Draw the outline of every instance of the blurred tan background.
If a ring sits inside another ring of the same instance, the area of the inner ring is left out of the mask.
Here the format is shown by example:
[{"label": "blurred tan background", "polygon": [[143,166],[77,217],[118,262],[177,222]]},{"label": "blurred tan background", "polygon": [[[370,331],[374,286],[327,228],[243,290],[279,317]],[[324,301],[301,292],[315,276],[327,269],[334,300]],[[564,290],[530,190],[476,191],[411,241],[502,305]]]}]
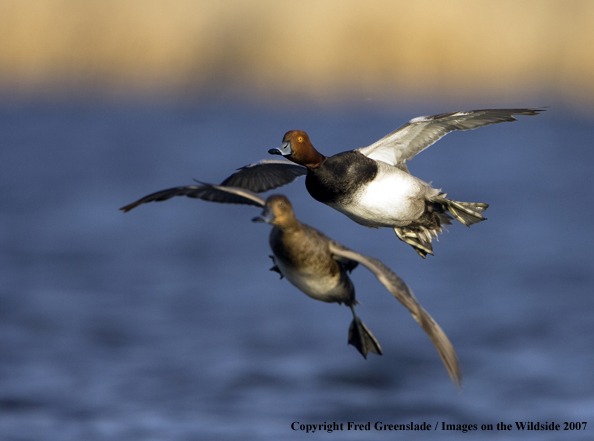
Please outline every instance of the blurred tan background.
[{"label": "blurred tan background", "polygon": [[591,106],[594,101],[594,0],[510,0],[390,1],[313,0],[295,1],[269,0],[0,0],[0,91],[24,97],[50,91],[74,95],[91,91],[108,96],[158,94],[193,97],[204,93],[255,98],[264,100],[304,98],[317,100],[446,99],[461,100],[479,97],[484,100],[518,102],[521,97],[523,105],[547,105],[540,97],[577,107]]}]

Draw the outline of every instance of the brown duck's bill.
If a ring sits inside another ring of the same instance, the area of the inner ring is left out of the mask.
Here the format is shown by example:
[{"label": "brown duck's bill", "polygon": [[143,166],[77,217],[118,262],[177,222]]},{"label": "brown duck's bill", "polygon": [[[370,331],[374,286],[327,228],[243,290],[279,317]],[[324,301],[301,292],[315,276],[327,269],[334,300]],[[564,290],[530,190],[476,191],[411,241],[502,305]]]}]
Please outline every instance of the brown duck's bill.
[{"label": "brown duck's bill", "polygon": [[275,220],[275,216],[273,211],[267,208],[264,208],[264,209],[260,215],[253,218],[252,217],[252,222],[259,223],[265,223],[269,224]]}]

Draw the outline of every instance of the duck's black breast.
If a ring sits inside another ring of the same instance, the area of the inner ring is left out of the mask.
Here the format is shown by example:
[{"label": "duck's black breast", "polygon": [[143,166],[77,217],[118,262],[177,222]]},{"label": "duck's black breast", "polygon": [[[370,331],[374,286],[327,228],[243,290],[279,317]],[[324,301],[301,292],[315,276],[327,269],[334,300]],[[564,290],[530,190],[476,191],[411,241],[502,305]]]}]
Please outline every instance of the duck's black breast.
[{"label": "duck's black breast", "polygon": [[341,204],[348,203],[354,196],[361,187],[366,185],[375,178],[378,172],[378,164],[373,160],[356,151],[347,151],[327,158],[321,165],[314,169],[309,169],[306,178],[306,188],[313,198],[323,203],[336,203]]}]

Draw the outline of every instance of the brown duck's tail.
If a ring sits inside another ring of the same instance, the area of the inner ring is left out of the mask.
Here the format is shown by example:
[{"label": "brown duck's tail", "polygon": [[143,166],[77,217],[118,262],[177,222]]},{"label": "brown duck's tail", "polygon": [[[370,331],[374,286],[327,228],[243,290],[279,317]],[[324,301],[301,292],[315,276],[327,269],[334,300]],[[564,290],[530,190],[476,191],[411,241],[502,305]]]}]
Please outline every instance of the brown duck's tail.
[{"label": "brown duck's tail", "polygon": [[350,325],[348,336],[348,343],[354,346],[363,356],[366,359],[368,353],[371,352],[382,356],[382,352],[380,344],[363,322],[356,316],[353,306],[350,306],[353,314],[353,320]]}]

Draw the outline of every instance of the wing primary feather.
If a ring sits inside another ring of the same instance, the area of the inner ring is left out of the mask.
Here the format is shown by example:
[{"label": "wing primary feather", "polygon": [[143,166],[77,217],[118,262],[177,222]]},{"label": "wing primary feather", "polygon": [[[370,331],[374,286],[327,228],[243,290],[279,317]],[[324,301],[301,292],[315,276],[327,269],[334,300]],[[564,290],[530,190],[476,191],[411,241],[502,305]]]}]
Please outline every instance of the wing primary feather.
[{"label": "wing primary feather", "polygon": [[395,131],[391,133],[369,146],[357,150],[363,154],[373,159],[382,161],[395,166],[402,164],[433,144],[448,133],[457,130],[471,130],[493,124],[516,121],[515,115],[537,115],[547,109],[543,108],[517,108],[515,109],[487,109],[446,113],[430,116],[423,116],[414,118]]},{"label": "wing primary feather", "polygon": [[223,181],[220,185],[247,189],[255,193],[260,193],[268,191],[290,183],[298,177],[307,173],[307,169],[302,166],[283,159],[266,159],[259,162],[242,167]]},{"label": "wing primary feather", "polygon": [[127,212],[144,203],[164,201],[177,196],[183,196],[213,202],[233,204],[248,205],[263,207],[265,203],[264,199],[246,189],[231,187],[225,187],[204,183],[197,181],[202,185],[196,186],[197,185],[176,187],[156,192],[148,195],[132,203],[120,208],[123,212]]}]

